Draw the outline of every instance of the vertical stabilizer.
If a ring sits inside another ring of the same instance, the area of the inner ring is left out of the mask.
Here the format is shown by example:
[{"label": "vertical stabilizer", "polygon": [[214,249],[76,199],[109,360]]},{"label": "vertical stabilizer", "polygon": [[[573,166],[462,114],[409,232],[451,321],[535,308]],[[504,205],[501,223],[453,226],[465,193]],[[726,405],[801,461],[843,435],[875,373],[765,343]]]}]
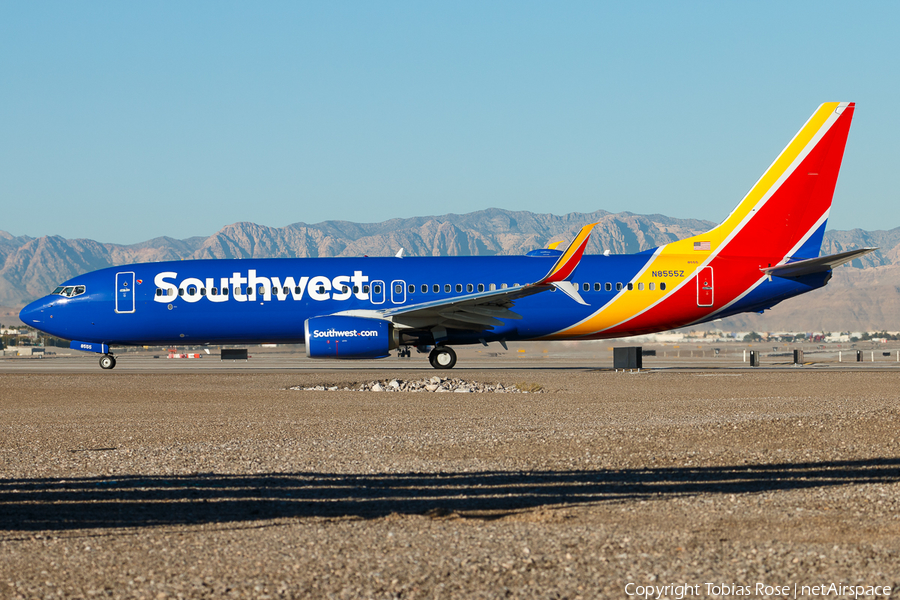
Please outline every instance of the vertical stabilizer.
[{"label": "vertical stabilizer", "polygon": [[687,250],[701,248],[723,257],[765,256],[776,262],[793,258],[810,258],[818,256],[854,110],[855,103],[833,103],[822,104],[724,222],[709,232],[680,242]]},{"label": "vertical stabilizer", "polygon": [[[720,225],[705,233],[670,243],[653,250],[647,261],[630,278],[628,286],[589,317],[559,332],[559,337],[583,335],[610,337],[617,333],[651,332],[702,321],[729,309],[759,287],[775,272],[772,268],[818,257],[855,105],[835,102],[820,106],[728,217]],[[630,289],[645,290],[641,293],[628,293]],[[818,273],[823,261],[814,263]],[[679,320],[673,320],[672,314],[680,315]],[[802,268],[811,268],[812,262]]]}]

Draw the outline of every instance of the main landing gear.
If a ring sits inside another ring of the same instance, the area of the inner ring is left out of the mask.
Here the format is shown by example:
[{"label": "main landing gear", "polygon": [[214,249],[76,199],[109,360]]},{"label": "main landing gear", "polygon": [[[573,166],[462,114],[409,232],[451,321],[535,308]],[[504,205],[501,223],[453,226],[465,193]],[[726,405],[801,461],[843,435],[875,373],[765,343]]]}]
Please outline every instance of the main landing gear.
[{"label": "main landing gear", "polygon": [[437,369],[449,369],[453,368],[457,360],[457,355],[450,347],[444,346],[436,346],[429,355],[429,361],[432,366]]},{"label": "main landing gear", "polygon": [[99,363],[101,368],[106,370],[113,369],[116,365],[116,360],[114,356],[110,354],[105,354],[100,358]]}]

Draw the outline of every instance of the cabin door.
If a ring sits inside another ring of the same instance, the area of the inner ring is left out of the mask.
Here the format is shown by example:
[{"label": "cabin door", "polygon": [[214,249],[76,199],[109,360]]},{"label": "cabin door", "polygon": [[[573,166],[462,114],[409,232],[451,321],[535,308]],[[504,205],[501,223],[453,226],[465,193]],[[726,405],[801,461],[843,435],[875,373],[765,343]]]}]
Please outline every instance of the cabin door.
[{"label": "cabin door", "polygon": [[135,294],[134,290],[135,278],[135,272],[122,272],[116,274],[116,290],[115,313],[135,313]]},{"label": "cabin door", "polygon": [[714,299],[713,272],[712,267],[704,267],[699,273],[697,279],[697,302],[698,306],[712,306]]}]

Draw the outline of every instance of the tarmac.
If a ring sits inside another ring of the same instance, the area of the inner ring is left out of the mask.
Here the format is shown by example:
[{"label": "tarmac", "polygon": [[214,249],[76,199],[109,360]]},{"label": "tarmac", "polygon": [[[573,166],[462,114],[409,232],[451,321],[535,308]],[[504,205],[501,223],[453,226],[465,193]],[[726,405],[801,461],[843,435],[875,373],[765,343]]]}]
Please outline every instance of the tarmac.
[{"label": "tarmac", "polygon": [[[764,357],[762,368],[747,368],[738,354],[646,357],[643,371],[614,371],[603,354],[527,348],[525,353],[465,348],[452,372],[431,369],[424,357],[334,363],[263,350],[245,362],[221,361],[211,354],[199,359],[154,359],[152,351],[120,355],[117,369],[102,372],[93,356],[0,359],[0,598],[600,598],[826,597],[888,597],[900,584],[900,367],[887,356],[874,362],[791,364],[789,357]],[[430,378],[437,376],[519,388],[530,393],[359,392],[342,389],[366,382]]]}]

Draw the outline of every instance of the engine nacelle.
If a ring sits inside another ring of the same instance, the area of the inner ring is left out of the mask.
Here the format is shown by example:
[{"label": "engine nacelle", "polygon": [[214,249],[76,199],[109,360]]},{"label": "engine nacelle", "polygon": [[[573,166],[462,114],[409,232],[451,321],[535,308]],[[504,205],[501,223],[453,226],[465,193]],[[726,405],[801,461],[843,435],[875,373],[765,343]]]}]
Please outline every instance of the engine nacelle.
[{"label": "engine nacelle", "polygon": [[392,326],[390,322],[378,319],[348,316],[323,316],[307,319],[305,323],[305,340],[307,355],[311,358],[327,358],[350,359],[379,358],[388,356],[392,345]]}]

